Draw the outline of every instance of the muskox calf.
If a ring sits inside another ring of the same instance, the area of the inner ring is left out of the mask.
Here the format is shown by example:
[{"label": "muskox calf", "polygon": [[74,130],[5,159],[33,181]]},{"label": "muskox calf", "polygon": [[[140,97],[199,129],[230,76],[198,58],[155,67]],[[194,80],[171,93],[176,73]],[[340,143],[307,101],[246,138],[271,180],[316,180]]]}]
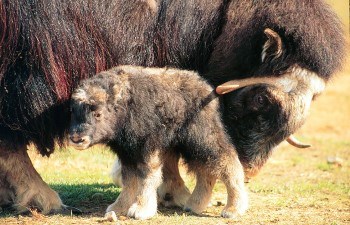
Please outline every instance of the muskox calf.
[{"label": "muskox calf", "polygon": [[230,141],[221,120],[219,100],[212,87],[195,73],[187,71],[174,69],[162,69],[127,66],[119,66],[99,74],[82,82],[72,95],[72,118],[70,130],[70,143],[76,148],[81,150],[98,143],[106,143],[120,158],[122,165],[122,175],[123,189],[116,201],[108,207],[107,211],[114,211],[120,214],[140,219],[145,219],[155,215],[157,208],[157,188],[162,180],[162,169],[163,163],[168,156],[180,154],[186,162],[190,170],[200,177],[192,194],[185,205],[186,209],[199,213],[205,209],[210,199],[212,189],[217,178],[222,180],[227,189],[228,197],[226,206],[222,212],[222,216],[231,218],[246,211],[248,204],[247,194],[244,187],[244,172],[236,151]]}]

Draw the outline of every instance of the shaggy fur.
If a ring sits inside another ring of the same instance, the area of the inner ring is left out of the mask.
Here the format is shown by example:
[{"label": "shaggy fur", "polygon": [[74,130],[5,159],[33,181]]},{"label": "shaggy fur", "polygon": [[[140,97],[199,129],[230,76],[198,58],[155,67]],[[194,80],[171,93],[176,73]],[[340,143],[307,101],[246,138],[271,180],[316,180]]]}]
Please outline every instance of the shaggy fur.
[{"label": "shaggy fur", "polygon": [[108,207],[107,211],[112,211],[140,219],[145,219],[155,215],[157,207],[157,189],[161,181],[161,168],[168,155],[181,154],[190,168],[197,176],[197,184],[195,189],[184,208],[197,213],[202,212],[208,204],[216,179],[221,179],[226,186],[228,194],[228,202],[221,216],[233,218],[238,214],[244,213],[247,207],[247,195],[244,189],[244,175],[242,166],[221,121],[219,101],[213,94],[213,89],[195,73],[183,70],[150,68],[127,66],[121,66],[99,74],[93,78],[84,81],[72,95],[72,123],[70,129],[71,145],[81,150],[98,143],[106,143],[117,153],[122,163],[122,174],[123,190],[116,202]]},{"label": "shaggy fur", "polygon": [[[42,155],[48,156],[53,152],[55,140],[62,144],[69,122],[68,100],[72,91],[81,79],[92,76],[98,72],[119,64],[131,64],[147,66],[169,66],[200,71],[202,76],[214,86],[235,78],[270,75],[281,76],[295,65],[313,72],[327,81],[340,65],[344,52],[341,26],[336,17],[322,0],[248,0],[230,1],[208,0],[170,1],[148,0],[90,0],[1,0],[0,5],[0,141],[8,144],[5,149],[0,149],[0,157],[4,154],[14,154],[18,151],[26,151],[26,145],[31,142],[35,144]],[[248,149],[252,149],[247,154],[261,151],[266,152],[279,143],[283,138],[278,138],[266,145],[258,146],[260,137],[246,135],[259,128],[259,121],[254,121],[256,127],[249,124],[234,126],[240,129],[235,132],[236,147],[240,154]],[[267,28],[271,28],[282,37],[284,52],[280,57],[268,57],[261,61],[262,52],[267,39],[263,32]],[[26,164],[24,160],[16,165],[26,171],[32,171],[23,183],[42,182],[30,164]],[[17,176],[16,171],[7,171],[6,165],[1,163],[0,172],[6,175],[6,182]],[[44,190],[42,198],[50,199],[57,198],[57,194],[44,196]],[[20,193],[16,193],[15,202],[22,202]],[[290,130],[273,132],[288,135]],[[19,190],[18,183],[9,184]],[[34,194],[33,202],[40,202]],[[294,107],[292,103],[285,107]],[[55,204],[48,208],[57,208]]]}]

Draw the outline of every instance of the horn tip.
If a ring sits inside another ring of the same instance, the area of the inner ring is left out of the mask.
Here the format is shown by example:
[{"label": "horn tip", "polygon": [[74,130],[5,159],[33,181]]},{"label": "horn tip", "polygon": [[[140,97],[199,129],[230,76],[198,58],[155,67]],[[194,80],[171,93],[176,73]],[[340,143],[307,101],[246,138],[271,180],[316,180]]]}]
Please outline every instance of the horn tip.
[{"label": "horn tip", "polygon": [[239,86],[238,84],[225,84],[217,86],[215,90],[217,94],[222,95],[226,94],[235,90],[240,87]]}]

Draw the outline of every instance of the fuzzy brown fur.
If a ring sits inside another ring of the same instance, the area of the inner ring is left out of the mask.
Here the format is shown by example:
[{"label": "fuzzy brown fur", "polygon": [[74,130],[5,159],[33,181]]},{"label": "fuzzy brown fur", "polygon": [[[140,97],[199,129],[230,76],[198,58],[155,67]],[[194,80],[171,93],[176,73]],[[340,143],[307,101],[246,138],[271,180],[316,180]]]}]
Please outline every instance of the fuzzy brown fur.
[{"label": "fuzzy brown fur", "polygon": [[[94,144],[105,143],[109,145],[113,151],[117,153],[122,163],[122,170],[123,190],[115,203],[108,207],[107,211],[113,211],[139,219],[145,219],[155,215],[157,206],[157,189],[161,181],[161,168],[166,159],[173,156],[165,155],[181,154],[191,170],[197,175],[197,184],[195,190],[185,205],[185,209],[197,213],[201,213],[209,203],[212,189],[217,178],[222,180],[227,187],[228,201],[222,216],[231,218],[243,213],[247,208],[247,195],[244,189],[244,173],[236,151],[233,147],[222,123],[219,102],[213,93],[213,89],[201,78],[195,73],[182,70],[149,68],[129,66],[121,66],[99,74],[91,79],[83,81],[72,96],[72,124],[70,130],[71,144],[78,149],[84,149]],[[98,88],[109,97],[104,101],[96,101],[95,93],[88,92]]]}]

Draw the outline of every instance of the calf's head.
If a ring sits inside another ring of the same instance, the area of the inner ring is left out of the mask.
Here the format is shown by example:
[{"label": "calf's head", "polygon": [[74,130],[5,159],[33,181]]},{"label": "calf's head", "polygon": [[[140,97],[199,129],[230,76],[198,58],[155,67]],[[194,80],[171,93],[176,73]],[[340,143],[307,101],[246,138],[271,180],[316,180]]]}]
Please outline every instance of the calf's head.
[{"label": "calf's head", "polygon": [[81,85],[73,92],[71,103],[71,123],[69,133],[69,144],[79,150],[85,149],[95,144],[108,141],[114,138],[118,131],[119,125],[123,123],[125,112],[122,102],[120,85],[113,84],[113,75],[104,75],[100,74],[92,79],[83,81]]}]

